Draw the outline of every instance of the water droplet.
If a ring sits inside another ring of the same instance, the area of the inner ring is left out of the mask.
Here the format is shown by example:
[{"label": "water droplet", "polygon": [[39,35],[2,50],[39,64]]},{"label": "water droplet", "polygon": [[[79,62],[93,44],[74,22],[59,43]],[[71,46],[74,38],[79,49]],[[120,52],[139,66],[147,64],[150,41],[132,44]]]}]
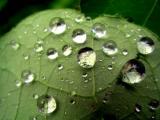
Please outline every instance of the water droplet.
[{"label": "water droplet", "polygon": [[64,45],[62,49],[63,53],[64,56],[68,56],[72,54],[72,47],[68,45]]},{"label": "water droplet", "polygon": [[102,47],[103,52],[107,55],[112,56],[110,55],[115,55],[118,51],[118,49],[116,43],[112,41],[107,41],[109,42],[104,43]]},{"label": "water droplet", "polygon": [[142,108],[139,104],[136,104],[135,107],[135,112],[140,113]]},{"label": "water droplet", "polygon": [[122,73],[122,77],[123,75],[122,81],[126,83],[132,84],[141,82],[144,78],[145,76],[145,67],[143,63],[135,59],[133,59],[129,61],[123,66]]},{"label": "water droplet", "polygon": [[44,96],[40,96],[37,101],[37,106],[40,112],[45,113],[43,114],[48,114],[52,113],[56,110],[57,106],[57,104],[55,98],[51,96],[47,95],[42,95]]},{"label": "water droplet", "polygon": [[87,21],[91,21],[93,19],[89,16],[87,16],[86,19]]},{"label": "water droplet", "polygon": [[39,95],[37,94],[33,94],[33,98],[36,99],[40,98],[39,97]]},{"label": "water droplet", "polygon": [[93,34],[94,37],[97,38],[102,38],[106,36],[106,30],[105,25],[104,25],[100,23],[96,23],[92,26],[92,30],[91,30]]},{"label": "water droplet", "polygon": [[57,35],[64,33],[66,30],[67,26],[65,22],[62,18],[56,17],[52,19],[51,20],[49,24],[49,27],[51,32]]},{"label": "water droplet", "polygon": [[152,53],[154,51],[155,47],[154,43],[152,39],[148,37],[144,37],[140,38],[141,39],[137,42],[137,46],[138,50],[141,54],[145,54],[146,55]]},{"label": "water droplet", "polygon": [[81,67],[86,68],[91,68],[95,65],[96,59],[96,54],[92,48],[86,47],[81,49],[80,49],[78,53],[78,62]]},{"label": "water droplet", "polygon": [[15,50],[18,50],[20,48],[20,44],[19,43],[15,41],[11,41],[10,43],[11,47]]},{"label": "water droplet", "polygon": [[26,83],[28,84],[31,83],[35,80],[35,74],[33,73],[29,70],[26,70],[22,71],[21,77],[25,84]]},{"label": "water droplet", "polygon": [[29,59],[29,55],[23,55],[24,60],[28,60]]},{"label": "water droplet", "polygon": [[71,94],[71,96],[75,96],[77,94],[76,91],[72,91]]},{"label": "water droplet", "polygon": [[75,18],[75,22],[80,23],[84,21],[84,16],[81,15]]},{"label": "water droplet", "polygon": [[122,53],[124,56],[128,55],[128,52],[125,48],[122,52]]},{"label": "water droplet", "polygon": [[111,71],[113,68],[114,67],[110,64],[111,65],[108,65],[107,69]]},{"label": "water droplet", "polygon": [[58,66],[59,71],[60,70],[62,70],[64,66],[60,64]]},{"label": "water droplet", "polygon": [[33,117],[32,120],[37,120],[37,118],[35,117]]},{"label": "water droplet", "polygon": [[48,59],[53,60],[57,58],[58,57],[58,53],[57,50],[56,50],[53,48],[49,48],[47,51],[47,55]]},{"label": "water droplet", "polygon": [[34,45],[34,49],[36,53],[42,53],[44,49],[43,46],[43,44],[37,43]]},{"label": "water droplet", "polygon": [[18,80],[16,80],[16,86],[19,87],[22,85],[22,81]]},{"label": "water droplet", "polygon": [[160,104],[160,102],[159,101],[154,99],[155,100],[151,100],[151,102],[149,104],[149,108],[152,110],[154,110],[158,108]]},{"label": "water droplet", "polygon": [[82,76],[84,78],[85,78],[89,75],[87,73],[83,73]]},{"label": "water droplet", "polygon": [[77,102],[75,100],[71,99],[70,102],[71,104],[75,104]]},{"label": "water droplet", "polygon": [[84,30],[82,29],[75,29],[72,34],[72,38],[73,42],[77,43],[78,44],[82,44],[86,42],[87,38],[87,36]]}]

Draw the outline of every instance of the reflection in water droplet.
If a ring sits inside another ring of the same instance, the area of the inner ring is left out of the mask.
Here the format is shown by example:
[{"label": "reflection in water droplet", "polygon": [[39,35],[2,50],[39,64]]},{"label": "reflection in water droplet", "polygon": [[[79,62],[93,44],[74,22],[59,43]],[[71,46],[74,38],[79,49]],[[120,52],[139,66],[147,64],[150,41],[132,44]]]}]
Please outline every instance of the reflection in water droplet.
[{"label": "reflection in water droplet", "polygon": [[112,41],[107,41],[109,42],[104,43],[102,47],[103,52],[107,55],[112,56],[110,55],[115,55],[118,51],[118,49],[116,43]]},{"label": "reflection in water droplet", "polygon": [[49,24],[49,28],[51,32],[57,35],[64,33],[66,30],[67,26],[65,22],[62,18],[56,17],[52,19],[51,20]]},{"label": "reflection in water droplet", "polygon": [[114,67],[110,64],[111,65],[108,65],[107,69],[110,70],[114,69],[112,68]]},{"label": "reflection in water droplet", "polygon": [[136,104],[135,107],[135,112],[140,113],[142,108],[139,104]]},{"label": "reflection in water droplet", "polygon": [[128,52],[125,48],[122,52],[122,53],[124,56],[128,55]]},{"label": "reflection in water droplet", "polygon": [[92,27],[92,32],[94,37],[97,38],[102,38],[106,36],[106,30],[105,25],[104,25],[100,23],[95,23]]},{"label": "reflection in water droplet", "polygon": [[18,80],[16,80],[16,86],[19,87],[22,85],[22,81]]},{"label": "reflection in water droplet", "polygon": [[149,54],[153,52],[155,48],[154,42],[151,38],[147,37],[143,37],[137,42],[137,46],[138,50],[141,54],[145,54],[145,55]]},{"label": "reflection in water droplet", "polygon": [[68,45],[64,45],[62,49],[63,53],[64,56],[68,56],[72,54],[72,47]]},{"label": "reflection in water droplet", "polygon": [[80,49],[78,53],[78,57],[77,55],[78,59],[78,62],[81,67],[86,68],[91,68],[95,65],[96,59],[96,54],[92,48],[86,47],[81,49]]},{"label": "reflection in water droplet", "polygon": [[53,48],[49,48],[47,51],[47,55],[48,59],[53,60],[57,58],[58,57],[58,53],[57,50],[56,50]]},{"label": "reflection in water droplet", "polygon": [[84,30],[82,29],[75,29],[72,34],[72,38],[73,42],[77,43],[78,44],[82,44],[86,42],[87,38],[87,36]]},{"label": "reflection in water droplet", "polygon": [[60,70],[62,70],[64,66],[60,64],[58,66],[59,71]]},{"label": "reflection in water droplet", "polygon": [[160,102],[158,100],[154,99],[150,101],[152,102],[149,103],[149,106],[150,110],[154,110],[158,108],[160,104]]},{"label": "reflection in water droplet", "polygon": [[44,96],[40,96],[37,100],[37,106],[39,111],[45,114],[49,114],[54,112],[56,110],[57,106],[56,100],[51,96],[47,95],[42,95]]},{"label": "reflection in water droplet", "polygon": [[20,48],[20,44],[19,43],[15,41],[11,41],[10,43],[11,47],[15,50],[18,50]]},{"label": "reflection in water droplet", "polygon": [[135,59],[133,59],[129,61],[123,66],[122,73],[122,77],[123,75],[122,81],[126,83],[132,84],[141,82],[144,78],[145,76],[145,67],[143,63]]},{"label": "reflection in water droplet", "polygon": [[22,70],[21,77],[24,82],[24,83],[28,84],[33,82],[34,81],[36,76],[35,76],[34,72],[33,74],[30,70],[24,70],[23,72]]}]

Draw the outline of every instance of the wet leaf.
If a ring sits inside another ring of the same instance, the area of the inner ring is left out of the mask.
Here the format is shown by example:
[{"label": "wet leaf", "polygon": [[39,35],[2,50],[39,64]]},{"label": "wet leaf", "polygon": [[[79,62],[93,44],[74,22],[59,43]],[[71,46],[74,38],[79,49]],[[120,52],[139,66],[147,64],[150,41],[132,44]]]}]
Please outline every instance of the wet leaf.
[{"label": "wet leaf", "polygon": [[[105,119],[124,119],[133,118],[137,119],[141,118],[144,119],[152,117],[152,111],[150,111],[148,105],[153,98],[159,101],[159,81],[156,80],[156,75],[159,75],[153,71],[159,64],[159,48],[160,44],[158,41],[159,38],[153,33],[145,28],[129,23],[123,19],[108,15],[91,20],[84,17],[84,15],[74,10],[66,9],[60,10],[49,10],[38,13],[27,18],[0,39],[0,107],[0,119],[9,120],[36,120],[71,120],[78,119],[76,120]],[[150,47],[154,47],[153,52],[145,55],[140,54],[137,48],[137,42],[141,40],[143,37],[149,37],[154,44],[149,44],[150,42],[143,44],[146,50],[150,49]],[[145,74],[144,79],[142,81],[135,84],[128,84],[123,81],[125,71],[127,76],[130,72],[140,75]],[[145,71],[141,72],[141,66],[136,66],[136,64],[126,65],[131,60],[136,60],[143,64]],[[140,113],[135,112],[135,105],[140,106]],[[159,118],[158,112],[155,112],[155,117]],[[127,53],[124,54],[124,49]],[[158,111],[159,107],[155,109]]]}]

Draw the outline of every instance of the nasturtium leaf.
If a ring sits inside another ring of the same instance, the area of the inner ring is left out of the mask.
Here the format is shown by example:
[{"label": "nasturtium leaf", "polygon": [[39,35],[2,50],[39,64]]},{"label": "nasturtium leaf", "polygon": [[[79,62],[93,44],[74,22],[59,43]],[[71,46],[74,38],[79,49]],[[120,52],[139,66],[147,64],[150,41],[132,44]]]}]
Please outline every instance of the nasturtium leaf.
[{"label": "nasturtium leaf", "polygon": [[[158,119],[160,117],[158,113],[159,107],[158,105],[154,110],[150,110],[149,103],[153,105],[160,100],[159,95],[159,79],[158,72],[155,71],[159,64],[160,52],[159,46],[160,48],[159,38],[153,33],[145,28],[136,25],[114,16],[106,15],[92,20],[84,17],[84,15],[74,10],[68,9],[61,9],[57,10],[49,10],[38,13],[27,18],[0,39],[0,112],[0,118],[6,120],[78,120],[127,119],[148,119],[151,117],[155,117]],[[150,45],[154,48],[153,52],[144,55],[140,53],[137,44],[143,37],[148,37],[153,41],[151,42],[146,42],[141,46],[145,45],[143,49],[150,50]],[[131,82],[127,84],[124,80],[124,76],[128,76],[128,80],[140,79],[138,75],[144,75],[144,79],[137,83]],[[139,61],[137,65],[133,62],[132,64],[125,64],[129,61]],[[145,71],[140,67],[145,66]],[[80,32],[73,32],[78,29]],[[82,42],[85,38],[86,40]]]},{"label": "nasturtium leaf", "polygon": [[81,0],[81,9],[83,13],[85,13],[86,16],[90,16],[94,18],[103,14],[109,14],[121,16],[127,18],[128,20],[137,24],[145,26],[152,30],[154,32],[158,34],[160,34],[160,28],[157,26],[160,26],[160,22],[159,24],[160,18],[159,14],[160,8],[160,1],[158,0],[103,0],[99,1],[95,0]]}]

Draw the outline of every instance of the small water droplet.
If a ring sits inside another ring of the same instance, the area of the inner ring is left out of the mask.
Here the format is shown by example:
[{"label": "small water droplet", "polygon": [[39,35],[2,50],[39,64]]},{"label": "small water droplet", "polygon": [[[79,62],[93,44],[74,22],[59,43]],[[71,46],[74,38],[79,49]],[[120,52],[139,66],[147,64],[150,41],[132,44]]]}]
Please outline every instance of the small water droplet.
[{"label": "small water droplet", "polygon": [[56,50],[53,48],[49,48],[47,51],[47,55],[48,59],[53,60],[57,58],[58,57],[58,53],[57,50]]},{"label": "small water droplet", "polygon": [[37,106],[39,111],[45,114],[49,114],[54,112],[56,110],[57,106],[57,104],[55,98],[52,96],[47,95],[44,95],[40,96],[37,100]]},{"label": "small water droplet", "polygon": [[65,22],[62,18],[56,17],[54,18],[52,18],[49,24],[49,28],[51,32],[57,35],[64,33],[66,30],[67,26]]},{"label": "small water droplet", "polygon": [[122,73],[122,77],[123,75],[122,81],[126,83],[132,84],[141,82],[144,78],[145,76],[145,67],[143,63],[135,59],[133,59],[129,61],[123,66]]},{"label": "small water droplet", "polygon": [[84,21],[84,16],[81,15],[75,18],[75,22],[80,23]]},{"label": "small water droplet", "polygon": [[72,91],[71,94],[71,96],[75,96],[77,94],[76,91]]},{"label": "small water droplet", "polygon": [[37,120],[37,118],[35,117],[33,117],[32,120]]},{"label": "small water droplet", "polygon": [[91,30],[93,34],[94,37],[97,38],[102,38],[106,36],[106,30],[105,25],[104,25],[100,23],[96,23],[92,26],[92,30]]},{"label": "small water droplet", "polygon": [[147,37],[144,37],[140,38],[141,39],[137,42],[137,46],[138,50],[141,54],[145,54],[145,55],[149,54],[153,52],[155,48],[154,42],[151,38]]},{"label": "small water droplet", "polygon": [[89,75],[87,73],[83,73],[82,76],[84,78],[85,78]]},{"label": "small water droplet", "polygon": [[160,103],[158,100],[154,99],[150,101],[149,106],[150,109],[153,110],[157,109],[159,107]]},{"label": "small water droplet", "polygon": [[36,53],[42,53],[44,49],[43,46],[43,44],[37,43],[34,45],[34,49]]},{"label": "small water droplet", "polygon": [[131,34],[128,33],[124,36],[127,38],[131,37]]},{"label": "small water droplet", "polygon": [[73,42],[77,43],[78,44],[82,44],[86,42],[87,38],[87,36],[84,30],[82,29],[75,29],[72,34],[72,38]]},{"label": "small water droplet", "polygon": [[29,59],[29,55],[27,55],[23,54],[23,56],[24,60],[28,60]]},{"label": "small water droplet", "polygon": [[72,54],[72,47],[68,45],[64,45],[62,49],[63,53],[64,56],[68,56]]},{"label": "small water droplet", "polygon": [[16,80],[16,86],[19,87],[22,85],[22,81],[18,80]]},{"label": "small water droplet", "polygon": [[36,99],[38,99],[39,95],[37,94],[33,94],[33,98]]},{"label": "small water droplet", "polygon": [[11,41],[10,43],[11,47],[15,50],[18,50],[20,48],[20,44],[19,43],[15,41]]},{"label": "small water droplet", "polygon": [[64,66],[60,64],[58,66],[59,71],[60,70],[62,70]]},{"label": "small water droplet", "polygon": [[75,100],[71,99],[70,102],[71,104],[75,104],[77,102]]},{"label": "small water droplet", "polygon": [[118,51],[118,49],[116,43],[112,41],[107,41],[109,42],[104,43],[102,47],[103,52],[107,55],[112,56],[110,55],[115,55]]},{"label": "small water droplet", "polygon": [[28,84],[33,82],[35,79],[35,74],[33,73],[29,70],[25,70],[23,71],[22,72],[21,77],[24,82],[24,83]]},{"label": "small water droplet", "polygon": [[93,19],[89,16],[87,16],[86,19],[87,21],[91,21]]},{"label": "small water droplet", "polygon": [[140,113],[142,108],[139,104],[136,104],[135,107],[135,112]]},{"label": "small water droplet", "polygon": [[128,52],[125,48],[122,52],[122,53],[124,56],[128,55]]},{"label": "small water droplet", "polygon": [[86,47],[81,49],[80,49],[78,53],[78,57],[77,55],[79,65],[84,68],[91,68],[95,65],[96,59],[96,54],[92,48]]},{"label": "small water droplet", "polygon": [[110,64],[111,65],[108,65],[107,69],[111,71],[113,68],[114,67]]}]

